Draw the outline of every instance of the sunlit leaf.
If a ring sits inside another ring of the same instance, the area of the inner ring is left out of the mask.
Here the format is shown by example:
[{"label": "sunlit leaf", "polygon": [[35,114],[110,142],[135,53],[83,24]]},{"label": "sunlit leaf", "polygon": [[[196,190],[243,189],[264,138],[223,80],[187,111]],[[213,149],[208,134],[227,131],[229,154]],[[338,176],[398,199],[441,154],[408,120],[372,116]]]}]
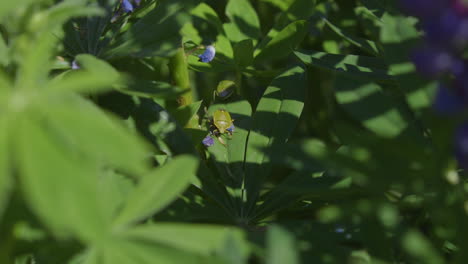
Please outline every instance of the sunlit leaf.
[{"label": "sunlit leaf", "polygon": [[198,165],[197,160],[190,156],[180,156],[169,162],[163,166],[151,172],[143,177],[136,188],[129,196],[124,207],[115,221],[115,225],[124,225],[138,221],[150,216],[160,210],[174,200],[191,182],[191,178],[195,176]]}]

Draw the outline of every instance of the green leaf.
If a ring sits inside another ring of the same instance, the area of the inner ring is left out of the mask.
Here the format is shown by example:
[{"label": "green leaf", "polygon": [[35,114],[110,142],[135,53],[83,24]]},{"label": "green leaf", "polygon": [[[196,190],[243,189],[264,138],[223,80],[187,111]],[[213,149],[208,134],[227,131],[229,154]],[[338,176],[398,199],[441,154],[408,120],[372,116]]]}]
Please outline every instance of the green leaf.
[{"label": "green leaf", "polygon": [[286,263],[291,264],[299,264],[299,255],[297,251],[296,241],[293,235],[286,230],[281,227],[276,225],[273,225],[268,228],[267,238],[266,264],[282,264]]},{"label": "green leaf", "polygon": [[338,35],[350,43],[359,48],[373,55],[378,55],[381,53],[378,46],[376,42],[351,35],[351,34],[345,32],[325,18],[323,18],[323,20],[329,28],[333,31]]},{"label": "green leaf", "polygon": [[7,202],[8,197],[13,183],[10,172],[10,161],[9,156],[10,150],[8,146],[9,142],[8,132],[9,128],[6,117],[0,114],[0,154],[1,152],[0,159],[0,222],[1,224],[2,215]]},{"label": "green leaf", "polygon": [[406,233],[403,238],[402,245],[405,251],[417,260],[417,262],[423,263],[434,264],[438,264],[445,263],[444,259],[438,254],[436,249],[431,245],[430,241],[417,231],[411,230]]},{"label": "green leaf", "polygon": [[228,247],[234,248],[239,250],[238,254],[244,259],[247,257],[247,248],[244,239],[243,233],[238,229],[230,227],[196,224],[159,223],[158,224],[142,225],[130,229],[124,234],[130,239],[138,239],[148,241],[155,243],[161,244],[196,254],[207,256],[223,253],[224,249]]},{"label": "green leaf", "polygon": [[51,124],[71,151],[75,151],[86,157],[91,161],[98,162],[120,169],[135,176],[139,176],[147,171],[147,162],[148,154],[147,145],[138,137],[132,134],[114,119],[109,115],[107,115],[90,102],[78,96],[71,95],[61,97],[59,103],[55,97],[50,98],[47,104],[41,105],[41,111],[45,113],[49,116]]},{"label": "green leaf", "polygon": [[304,102],[306,83],[305,73],[303,68],[297,66],[289,69],[273,80],[273,81],[266,90],[257,106],[256,110],[252,117],[252,124],[248,139],[245,162],[246,182],[247,193],[251,207],[257,198],[258,192],[263,178],[268,176],[271,171],[271,165],[268,159],[265,155],[264,151],[275,144],[280,144],[286,142],[294,129],[302,112]]},{"label": "green leaf", "polygon": [[9,54],[9,48],[4,39],[3,36],[0,36],[0,66],[5,66],[9,64],[9,59],[10,61]]},{"label": "green leaf", "polygon": [[218,101],[211,105],[208,112],[209,117],[218,109],[226,109],[230,114],[232,119],[234,119],[233,123],[235,127],[232,137],[224,136],[220,136],[227,146],[222,145],[216,138],[214,145],[208,148],[215,166],[217,169],[222,180],[235,202],[235,210],[240,211],[243,192],[242,191],[245,174],[244,173],[244,163],[248,132],[251,124],[251,115],[252,113],[250,104],[244,99],[234,95],[225,101]]},{"label": "green leaf", "polygon": [[182,89],[178,87],[165,82],[145,80],[143,79],[132,79],[129,83],[118,88],[120,92],[130,95],[133,95],[141,97],[150,98],[173,99],[177,99],[180,95],[187,91]]},{"label": "green leaf", "polygon": [[252,40],[248,39],[239,42],[234,45],[234,59],[237,66],[241,69],[245,68],[251,65],[253,61],[253,56],[254,48]]},{"label": "green leaf", "polygon": [[299,44],[304,38],[307,32],[308,22],[303,20],[299,20],[292,23],[287,26],[283,29],[270,40],[260,51],[256,51],[254,62],[257,63],[263,62],[269,60],[273,60],[285,57],[289,55]]},{"label": "green leaf", "polygon": [[180,45],[181,37],[179,33],[185,23],[189,21],[190,17],[187,11],[191,6],[191,1],[164,1],[134,24],[131,28],[116,39],[104,52],[104,56],[109,58],[131,56],[131,57],[170,56],[174,54]]},{"label": "green leaf", "polygon": [[86,6],[86,2],[83,1],[67,0],[61,2],[42,12],[35,15],[33,22],[29,25],[32,32],[36,32],[44,30],[48,31],[52,28],[59,27],[71,18],[75,17],[94,16],[104,15],[104,10],[101,9],[95,6]]},{"label": "green leaf", "polygon": [[25,117],[16,121],[15,131],[16,139],[15,152],[20,174],[20,183],[27,202],[40,219],[59,236],[63,237],[71,234],[87,242],[100,242],[107,236],[107,225],[101,209],[96,185],[98,171],[94,164],[82,159],[79,155],[68,149],[66,145],[50,125],[49,120],[41,119],[30,114],[29,118]]},{"label": "green leaf", "polygon": [[160,210],[174,200],[191,182],[191,178],[195,176],[198,165],[198,161],[191,156],[186,155],[182,155],[167,163],[163,166],[154,170],[143,178],[135,189],[130,195],[124,207],[115,221],[115,225],[124,225],[138,221],[148,217]]},{"label": "green leaf", "polygon": [[248,0],[230,0],[226,7],[226,14],[230,21],[230,23],[226,24],[224,28],[228,37],[229,37],[232,42],[239,42],[246,39],[250,39],[254,41],[259,38],[261,34],[260,27],[260,22],[256,12]]},{"label": "green leaf", "polygon": [[6,16],[15,14],[14,13],[14,11],[20,10],[24,12],[25,6],[26,6],[33,1],[38,2],[40,1],[34,0],[19,0],[14,2],[12,1],[1,1],[0,4],[0,21],[4,19]]},{"label": "green leaf", "polygon": [[[257,52],[262,49],[282,30],[288,25],[293,22],[299,20],[308,20],[313,14],[317,12],[315,0],[294,0],[290,5],[285,11],[280,14],[273,27],[270,29],[268,33],[257,46]],[[281,3],[286,3],[287,1],[280,0]]]},{"label": "green leaf", "polygon": [[389,70],[384,61],[379,58],[355,55],[349,55],[333,54],[317,51],[306,51],[302,50],[294,52],[294,53],[299,59],[307,65],[329,70],[335,71],[361,77],[382,81],[390,81],[395,82],[394,77],[389,74]]},{"label": "green leaf", "polygon": [[63,91],[67,92],[71,91],[89,93],[96,93],[106,91],[112,89],[113,85],[119,84],[122,80],[119,73],[108,63],[93,56],[88,54],[80,54],[74,58],[81,69],[69,71],[64,74],[60,75],[51,81],[47,88],[48,91],[55,92]]},{"label": "green leaf", "polygon": [[118,237],[104,248],[101,256],[98,255],[96,259],[101,259],[98,263],[111,264],[150,264],[186,263],[203,264],[222,264],[221,260],[210,256],[202,256],[156,243],[152,243],[148,241],[145,241],[139,238],[131,239],[126,239]]},{"label": "green leaf", "polygon": [[411,121],[409,113],[397,99],[385,94],[381,85],[369,81],[353,78],[343,75],[341,75],[336,78],[334,86],[336,94],[335,94],[337,102],[355,119],[362,123],[364,127],[383,137],[396,137],[405,133],[415,136],[415,128]]},{"label": "green leaf", "polygon": [[295,0],[261,0],[261,1],[269,3],[277,7],[281,10],[284,11],[288,9],[292,3],[294,3]]}]

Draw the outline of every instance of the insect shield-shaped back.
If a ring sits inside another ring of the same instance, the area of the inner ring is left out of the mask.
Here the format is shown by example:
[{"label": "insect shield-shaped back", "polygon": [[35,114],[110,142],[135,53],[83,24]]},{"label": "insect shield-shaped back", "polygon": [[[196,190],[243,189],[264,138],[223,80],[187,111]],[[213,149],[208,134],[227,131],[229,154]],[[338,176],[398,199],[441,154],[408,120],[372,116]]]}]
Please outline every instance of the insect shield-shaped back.
[{"label": "insect shield-shaped back", "polygon": [[220,110],[216,110],[213,115],[213,122],[214,124],[221,134],[225,133],[226,132],[228,128],[230,128],[233,122],[233,121],[228,111],[227,111],[223,109],[218,109]]}]

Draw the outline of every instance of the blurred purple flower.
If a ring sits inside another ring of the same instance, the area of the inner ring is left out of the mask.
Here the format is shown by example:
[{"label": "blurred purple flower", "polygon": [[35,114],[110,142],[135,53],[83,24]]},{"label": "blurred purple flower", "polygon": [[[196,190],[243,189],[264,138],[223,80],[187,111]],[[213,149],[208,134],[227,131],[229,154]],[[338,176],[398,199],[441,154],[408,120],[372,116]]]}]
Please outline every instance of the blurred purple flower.
[{"label": "blurred purple flower", "polygon": [[456,58],[451,54],[447,51],[442,49],[431,46],[427,46],[415,51],[412,55],[412,59],[418,71],[422,74],[429,78],[437,78],[440,74],[450,72],[457,74],[461,73],[464,67],[462,61]]},{"label": "blurred purple flower", "polygon": [[464,168],[468,168],[468,123],[465,123],[461,125],[456,129],[455,138],[455,153],[460,167]]},{"label": "blurred purple flower", "polygon": [[404,10],[409,14],[417,17],[424,18],[430,18],[436,16],[444,9],[448,6],[448,0],[400,0],[400,4],[403,10]]},{"label": "blurred purple flower", "polygon": [[461,51],[467,46],[468,42],[468,18],[456,13],[454,9],[448,9],[443,12],[441,12],[440,16],[436,18],[424,21],[424,27],[426,34],[428,40],[432,43],[449,49],[455,51]]},{"label": "blurred purple flower", "polygon": [[449,115],[457,113],[463,110],[464,105],[463,102],[459,96],[452,91],[450,90],[446,87],[444,85],[440,84],[438,88],[433,107],[438,113],[446,115]]},{"label": "blurred purple flower", "polygon": [[71,64],[71,69],[74,70],[80,69],[80,67],[76,61],[77,60],[73,60]]},{"label": "blurred purple flower", "polygon": [[133,12],[134,8],[132,4],[131,5],[130,0],[122,0],[122,7],[124,11],[124,12],[129,13],[129,12]]},{"label": "blurred purple flower", "polygon": [[205,147],[209,147],[213,145],[214,143],[214,139],[209,135],[207,135],[202,141],[202,142]]},{"label": "blurred purple flower", "polygon": [[198,56],[199,57],[199,61],[207,63],[212,61],[215,56],[216,51],[213,45],[208,45],[205,50],[204,53]]},{"label": "blurred purple flower", "polygon": [[468,2],[464,0],[452,0],[452,6],[455,11],[459,14],[463,16],[467,16],[468,14]]}]

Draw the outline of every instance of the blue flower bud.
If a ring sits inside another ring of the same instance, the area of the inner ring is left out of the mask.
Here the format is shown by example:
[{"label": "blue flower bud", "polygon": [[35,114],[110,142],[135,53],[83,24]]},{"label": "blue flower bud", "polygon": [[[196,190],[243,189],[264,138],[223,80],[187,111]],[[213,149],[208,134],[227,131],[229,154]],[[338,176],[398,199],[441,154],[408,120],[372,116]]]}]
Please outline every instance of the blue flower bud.
[{"label": "blue flower bud", "polygon": [[131,4],[129,0],[122,0],[122,7],[124,11],[124,12],[129,13],[129,12],[133,12],[134,8],[132,4]]},{"label": "blue flower bud", "polygon": [[210,45],[208,46],[207,46],[203,54],[199,55],[199,61],[207,63],[212,61],[215,56],[216,51],[214,47],[215,46]]},{"label": "blue flower bud", "polygon": [[214,143],[214,142],[213,138],[209,135],[207,135],[202,141],[202,142],[205,147],[209,147],[213,145]]}]

